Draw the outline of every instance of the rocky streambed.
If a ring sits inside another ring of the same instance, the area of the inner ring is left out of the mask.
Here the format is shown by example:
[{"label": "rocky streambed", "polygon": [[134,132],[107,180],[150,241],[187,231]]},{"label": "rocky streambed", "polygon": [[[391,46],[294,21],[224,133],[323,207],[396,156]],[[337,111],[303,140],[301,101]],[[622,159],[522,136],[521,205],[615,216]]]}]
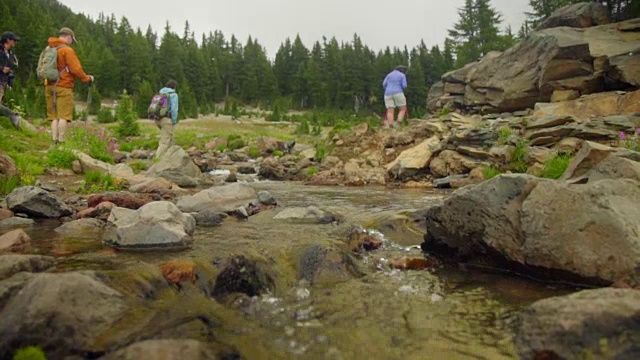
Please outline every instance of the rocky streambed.
[{"label": "rocky streambed", "polygon": [[[280,358],[424,358],[425,352],[436,358],[476,358],[499,359],[519,358],[514,336],[522,309],[538,300],[573,292],[574,288],[552,286],[502,274],[483,272],[447,265],[419,250],[424,236],[424,209],[441,203],[446,193],[430,191],[311,187],[286,183],[258,183],[251,185],[260,192],[266,190],[278,203],[246,219],[232,214],[213,225],[197,219],[188,245],[159,251],[115,250],[107,240],[104,220],[85,219],[60,225],[58,220],[36,220],[36,224],[21,228],[31,240],[26,247],[0,257],[0,358],[10,358],[15,351],[26,346],[39,346],[51,359],[72,358],[136,359],[142,356],[149,358],[231,359]],[[161,234],[177,234],[176,223],[163,224]]]}]

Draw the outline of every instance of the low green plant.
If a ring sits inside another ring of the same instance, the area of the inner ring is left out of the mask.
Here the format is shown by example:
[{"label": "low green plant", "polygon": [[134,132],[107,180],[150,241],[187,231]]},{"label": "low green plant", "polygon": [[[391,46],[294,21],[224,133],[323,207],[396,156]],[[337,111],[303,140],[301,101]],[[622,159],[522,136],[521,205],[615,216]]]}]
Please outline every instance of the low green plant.
[{"label": "low green plant", "polygon": [[233,134],[228,136],[227,144],[227,148],[232,151],[238,149],[242,148],[246,146],[246,145],[245,141],[239,136]]},{"label": "low green plant", "polygon": [[75,154],[70,150],[66,148],[60,147],[56,147],[48,151],[47,156],[47,166],[52,168],[67,169],[71,169],[73,163],[77,158]]},{"label": "low green plant", "polygon": [[259,158],[261,154],[259,149],[255,146],[251,146],[249,149],[249,154],[248,154],[250,158],[255,159]]},{"label": "low green plant", "polygon": [[37,347],[28,347],[17,350],[13,357],[13,360],[47,360],[46,353],[45,355],[44,351]]},{"label": "low green plant", "polygon": [[135,173],[139,173],[148,169],[148,165],[146,162],[138,160],[134,160],[136,161],[133,161],[128,164],[132,169]]},{"label": "low green plant", "polygon": [[330,132],[328,136],[330,137],[328,138],[332,138],[336,135],[342,134],[347,132],[351,130],[353,123],[342,122],[341,123],[337,123]]},{"label": "low green plant", "polygon": [[78,190],[82,193],[94,193],[108,191],[118,191],[122,189],[125,184],[122,180],[118,179],[114,179],[111,175],[107,173],[95,172],[86,172],[85,175],[84,183]]},{"label": "low green plant", "polygon": [[503,145],[507,144],[509,141],[512,135],[512,130],[508,127],[503,127],[498,130],[498,144]]},{"label": "low green plant", "polygon": [[0,175],[0,194],[1,196],[5,196],[10,193],[15,189],[21,186],[21,177],[19,176],[8,176]]},{"label": "low green plant", "polygon": [[306,119],[301,121],[295,131],[295,134],[300,135],[305,135],[311,133],[311,128],[310,130],[309,124]]},{"label": "low green plant", "polygon": [[500,169],[493,166],[488,166],[482,168],[484,180],[488,180],[493,178],[503,173]]},{"label": "low green plant", "polygon": [[528,165],[525,159],[528,146],[529,146],[527,141],[521,139],[516,142],[516,146],[511,158],[510,165],[513,172],[518,173],[527,173]]},{"label": "low green plant", "polygon": [[332,151],[331,147],[319,142],[315,145],[316,153],[314,160],[319,163]]},{"label": "low green plant", "polygon": [[318,173],[319,171],[318,167],[314,166],[309,168],[308,167],[307,173],[307,177],[311,177]]},{"label": "low green plant", "polygon": [[217,146],[216,149],[217,152],[224,152],[226,150],[227,146],[226,144],[221,144]]},{"label": "low green plant", "polygon": [[272,154],[272,156],[277,157],[281,157],[285,154],[283,152],[279,150],[275,150]]},{"label": "low green plant", "polygon": [[446,105],[442,107],[439,112],[439,116],[444,116],[449,114],[450,112],[451,114],[452,109],[450,105]]},{"label": "low green plant", "polygon": [[119,127],[115,130],[120,137],[139,136],[141,132],[139,125],[136,121],[138,117],[133,105],[132,98],[124,91],[120,98],[116,111],[116,118],[119,122]]},{"label": "low green plant", "polygon": [[572,156],[568,154],[559,154],[554,157],[548,160],[544,163],[544,167],[541,173],[541,177],[551,179],[559,179],[565,172],[572,160]]}]

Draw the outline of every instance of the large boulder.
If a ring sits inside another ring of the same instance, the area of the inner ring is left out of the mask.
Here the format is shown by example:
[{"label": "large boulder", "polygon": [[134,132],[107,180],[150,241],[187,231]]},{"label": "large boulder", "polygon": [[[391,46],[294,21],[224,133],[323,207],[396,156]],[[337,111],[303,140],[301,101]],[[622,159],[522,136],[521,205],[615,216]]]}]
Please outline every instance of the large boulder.
[{"label": "large boulder", "polygon": [[586,141],[575,156],[560,180],[576,183],[581,183],[592,182],[604,179],[612,179],[621,178],[634,179],[640,181],[640,153],[624,149],[614,148],[592,142]]},{"label": "large boulder", "polygon": [[431,208],[426,214],[427,232],[423,246],[424,250],[465,262],[487,266],[495,266],[515,270],[539,277],[552,277],[560,281],[574,281],[592,284],[610,284],[621,280],[635,285],[640,283],[640,234],[637,228],[637,219],[640,214],[640,187],[636,181],[627,179],[609,179],[583,185],[574,185],[537,178],[527,175],[502,175],[477,186],[458,190],[441,205]]},{"label": "large boulder", "polygon": [[241,207],[247,207],[258,204],[258,196],[254,188],[244,184],[235,183],[223,186],[213,187],[209,189],[201,191],[192,196],[188,196],[178,199],[177,206],[181,211],[189,213],[196,213],[207,209],[222,213],[229,213],[234,212]]},{"label": "large boulder", "polygon": [[519,316],[519,325],[516,331],[515,342],[518,354],[522,360],[549,359],[638,359],[640,355],[640,290],[606,288],[595,290],[586,290],[567,296],[551,298],[539,301],[523,310]]},{"label": "large boulder", "polygon": [[[634,19],[622,23],[597,26],[584,29],[565,27],[550,28],[534,32],[513,47],[502,53],[489,53],[483,59],[462,69],[443,75],[442,84],[438,84],[436,89],[430,92],[428,100],[429,108],[434,110],[448,102],[458,107],[468,107],[496,111],[515,111],[533,107],[537,102],[549,102],[555,91],[574,91],[581,95],[599,92],[609,89],[626,89],[640,85],[640,53],[636,52],[640,45],[640,20]],[[446,100],[453,96],[444,92],[449,83],[465,85],[464,95],[454,95],[462,100],[452,101]],[[621,103],[620,108],[634,108],[634,101],[627,105]],[[617,112],[605,115],[620,114]]]},{"label": "large boulder", "polygon": [[631,113],[640,112],[640,90],[628,93],[610,92],[589,95],[570,101],[555,103],[540,103],[535,106],[534,118],[538,119],[548,117],[565,117],[574,115],[578,115],[584,119],[596,117],[605,117]]},{"label": "large boulder", "polygon": [[404,151],[393,161],[386,166],[386,169],[390,176],[397,179],[407,179],[427,169],[434,153],[436,153],[440,146],[440,140],[438,136],[434,136],[425,140],[418,145]]},{"label": "large boulder", "polygon": [[536,30],[541,30],[549,28],[560,27],[586,28],[594,26],[609,24],[610,22],[608,8],[603,4],[592,2],[584,2],[566,6],[559,9],[554,12],[547,18],[539,24]]},{"label": "large boulder", "polygon": [[32,217],[39,218],[58,218],[72,214],[73,210],[67,206],[64,202],[54,195],[38,187],[28,186],[15,189],[6,197],[7,208],[16,213],[24,213]]},{"label": "large boulder", "polygon": [[23,347],[37,345],[46,351],[48,358],[63,358],[69,355],[82,355],[102,350],[96,344],[98,338],[112,327],[122,316],[127,307],[121,294],[97,280],[95,276],[89,273],[66,273],[64,274],[38,274],[30,278],[19,293],[6,304],[0,314],[0,358],[5,359],[11,358],[13,351]]},{"label": "large boulder", "polygon": [[[148,175],[155,176],[164,177],[163,174],[167,176],[179,173],[186,177],[197,178],[201,175],[201,172],[197,165],[193,162],[185,150],[183,150],[180,146],[174,145],[167,150],[157,163],[154,164],[147,172]],[[176,179],[167,178],[172,182]],[[183,186],[179,182],[178,185]]]},{"label": "large boulder", "polygon": [[133,210],[122,208],[114,208],[108,220],[109,225],[104,235],[103,240],[106,245],[125,250],[141,250],[175,248],[183,248],[193,243],[192,235],[195,230],[196,223],[191,215],[182,213],[172,202],[161,201],[149,203],[137,210]]},{"label": "large boulder", "polygon": [[197,360],[215,360],[219,358],[215,350],[208,345],[196,340],[184,339],[162,339],[160,340],[148,340],[136,343],[109,354],[101,359],[106,360],[128,360],[151,359],[174,360],[190,359]]}]

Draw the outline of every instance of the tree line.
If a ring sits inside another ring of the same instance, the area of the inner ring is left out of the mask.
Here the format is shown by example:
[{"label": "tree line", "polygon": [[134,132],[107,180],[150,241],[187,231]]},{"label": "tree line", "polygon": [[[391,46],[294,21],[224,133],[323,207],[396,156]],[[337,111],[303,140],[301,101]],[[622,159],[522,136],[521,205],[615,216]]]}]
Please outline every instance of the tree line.
[{"label": "tree line", "polygon": [[[398,64],[408,65],[408,104],[412,116],[420,116],[424,111],[428,89],[445,73],[480,58],[489,51],[507,49],[519,39],[509,28],[501,29],[502,17],[489,0],[466,0],[458,12],[459,17],[442,46],[428,46],[423,42],[412,48],[387,48],[377,51],[368,47],[356,33],[350,41],[339,42],[336,38],[324,38],[308,47],[298,37],[284,40],[272,60],[268,58],[265,49],[256,38],[250,37],[245,42],[216,30],[197,38],[187,22],[180,34],[167,24],[160,34],[150,27],[145,30],[133,27],[125,17],[119,20],[113,15],[102,14],[96,19],[75,12],[55,0],[4,0],[0,6],[2,30],[11,30],[23,37],[16,50],[21,63],[18,72],[17,92],[10,92],[7,97],[18,103],[31,116],[42,116],[44,112],[42,89],[34,75],[38,57],[46,42],[62,26],[72,27],[81,41],[74,46],[86,71],[97,77],[93,98],[118,96],[125,91],[133,96],[139,113],[143,115],[151,95],[169,78],[178,80],[181,99],[181,115],[187,118],[214,111],[214,104],[230,99],[268,109],[274,108],[321,109],[381,112],[383,106],[381,83],[385,75]],[[575,1],[567,0],[530,0],[532,10],[525,25],[529,27],[557,8]],[[638,7],[636,1],[619,0],[610,2],[612,14],[625,14]],[[77,88],[77,94],[86,94],[87,87],[82,83]],[[522,28],[520,36],[527,36]]]}]

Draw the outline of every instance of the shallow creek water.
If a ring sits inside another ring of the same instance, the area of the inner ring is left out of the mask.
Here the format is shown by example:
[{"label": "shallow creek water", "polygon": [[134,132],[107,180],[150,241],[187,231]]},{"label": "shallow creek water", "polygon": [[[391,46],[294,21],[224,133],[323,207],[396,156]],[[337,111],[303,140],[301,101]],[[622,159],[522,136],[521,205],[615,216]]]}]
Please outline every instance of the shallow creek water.
[{"label": "shallow creek water", "polygon": [[[566,293],[567,289],[561,289],[503,274],[489,274],[474,270],[447,267],[432,271],[398,271],[386,267],[386,260],[396,255],[423,257],[418,245],[422,242],[422,229],[406,214],[439,202],[447,194],[422,190],[401,190],[319,187],[282,183],[257,183],[252,185],[258,190],[267,190],[279,201],[279,208],[262,213],[243,221],[230,218],[220,227],[196,230],[194,247],[185,251],[141,253],[115,252],[102,246],[98,235],[72,239],[59,238],[52,230],[58,223],[42,223],[30,231],[41,254],[52,254],[58,258],[58,270],[128,271],[144,263],[157,264],[176,259],[213,264],[233,256],[247,254],[264,259],[277,279],[274,293],[252,298],[240,297],[231,303],[222,305],[211,299],[204,302],[193,291],[164,300],[166,307],[188,307],[194,311],[210,306],[218,321],[213,330],[215,340],[236,349],[240,356],[251,359],[300,358],[327,359],[517,359],[511,337],[516,313],[522,308],[539,299]],[[379,233],[385,244],[383,248],[357,257],[355,262],[363,275],[325,284],[310,284],[296,274],[297,257],[292,255],[315,243],[330,244],[340,241],[341,225],[292,223],[272,219],[280,208],[310,205],[328,209],[342,216],[345,223],[358,224]]]}]

